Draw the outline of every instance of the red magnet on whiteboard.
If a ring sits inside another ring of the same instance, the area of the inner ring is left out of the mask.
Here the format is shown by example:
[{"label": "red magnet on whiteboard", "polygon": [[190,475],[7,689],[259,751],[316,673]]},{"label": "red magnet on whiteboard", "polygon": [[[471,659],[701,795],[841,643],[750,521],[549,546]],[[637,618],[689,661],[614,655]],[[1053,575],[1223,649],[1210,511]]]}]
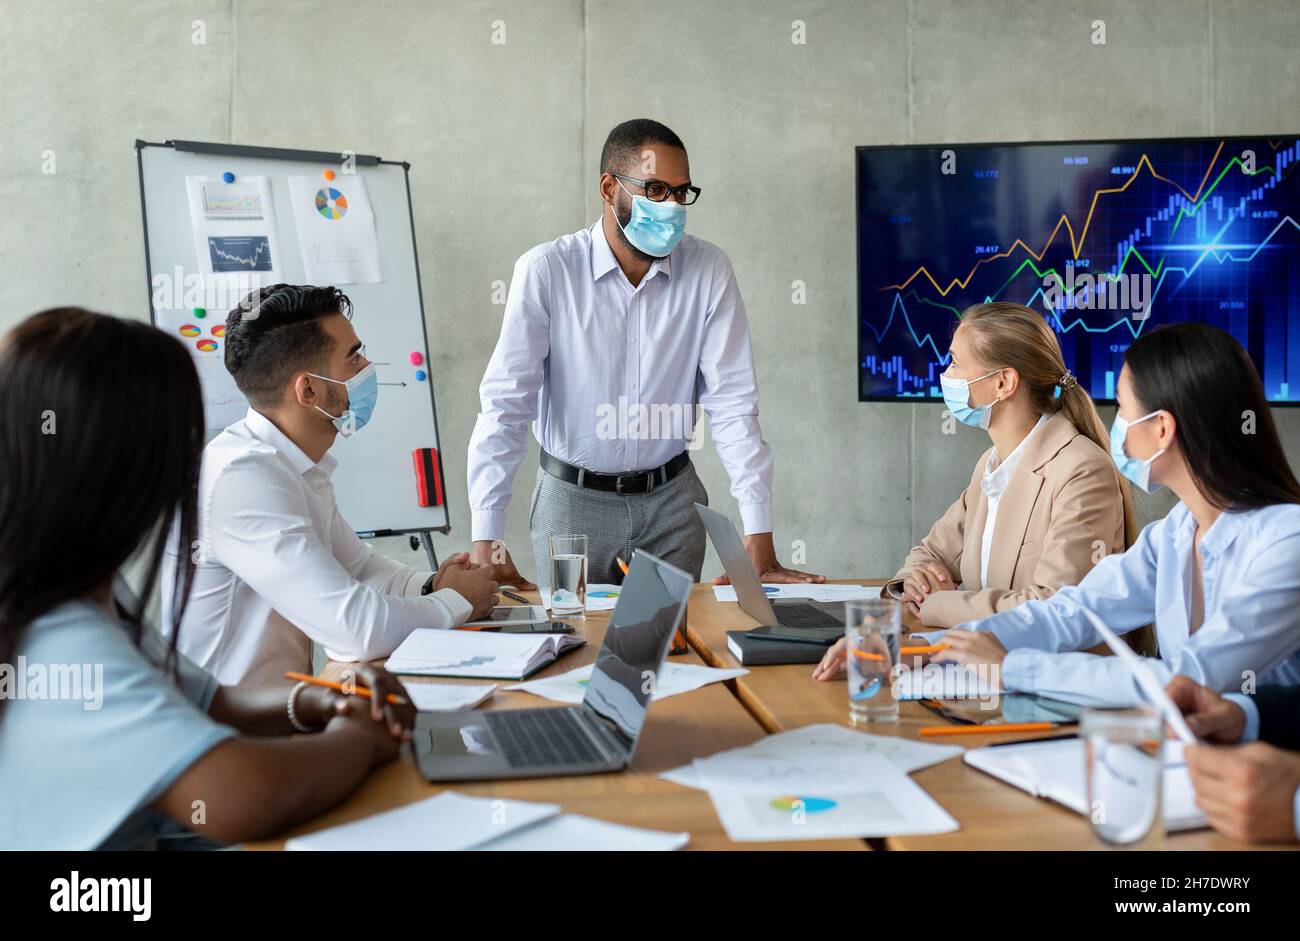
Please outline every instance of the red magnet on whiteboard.
[{"label": "red magnet on whiteboard", "polygon": [[323,178],[327,181],[331,181],[335,178],[335,174],[333,170],[329,169],[325,169],[322,174]]},{"label": "red magnet on whiteboard", "polygon": [[409,354],[408,360],[411,364],[417,366],[421,365],[423,363],[424,359],[423,355],[418,351],[414,351]]}]

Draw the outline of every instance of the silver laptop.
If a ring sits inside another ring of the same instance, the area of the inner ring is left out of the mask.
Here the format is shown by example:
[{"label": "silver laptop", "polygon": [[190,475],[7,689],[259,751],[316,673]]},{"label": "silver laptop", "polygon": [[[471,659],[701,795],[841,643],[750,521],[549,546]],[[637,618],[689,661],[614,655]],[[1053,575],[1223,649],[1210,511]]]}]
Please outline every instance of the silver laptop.
[{"label": "silver laptop", "polygon": [[734,588],[741,608],[761,625],[748,633],[774,640],[787,640],[824,645],[832,644],[844,635],[843,604],[832,604],[793,599],[769,599],[749,558],[734,526],[726,516],[697,502],[695,508]]},{"label": "silver laptop", "polygon": [[638,549],[633,556],[581,705],[448,714],[420,713],[411,737],[416,764],[427,779],[436,781],[573,775],[619,770],[630,764],[644,723],[656,677],[685,609],[693,580],[688,574]]}]

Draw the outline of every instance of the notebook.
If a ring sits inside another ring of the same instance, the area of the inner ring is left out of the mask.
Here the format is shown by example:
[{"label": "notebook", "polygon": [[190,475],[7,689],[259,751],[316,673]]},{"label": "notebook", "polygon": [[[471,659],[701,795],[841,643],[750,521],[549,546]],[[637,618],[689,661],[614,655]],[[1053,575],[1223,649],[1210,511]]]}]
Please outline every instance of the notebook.
[{"label": "notebook", "polygon": [[[969,749],[962,758],[966,763],[1035,796],[1053,800],[1080,814],[1087,813],[1084,743],[1080,738],[1070,738]],[[1183,744],[1176,741],[1166,741],[1163,746],[1164,766],[1161,797],[1166,830],[1170,832],[1208,827],[1208,821],[1195,803],[1194,791],[1183,757]]]},{"label": "notebook", "polygon": [[394,674],[522,680],[551,663],[570,650],[585,645],[586,640],[574,634],[517,634],[426,629],[414,630],[389,658],[385,667]]}]

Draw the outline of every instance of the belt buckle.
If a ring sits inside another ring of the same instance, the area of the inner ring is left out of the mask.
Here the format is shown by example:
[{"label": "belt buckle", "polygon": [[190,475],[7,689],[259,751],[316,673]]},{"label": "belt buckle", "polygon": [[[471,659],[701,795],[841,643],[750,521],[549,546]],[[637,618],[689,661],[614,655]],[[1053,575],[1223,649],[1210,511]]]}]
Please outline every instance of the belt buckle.
[{"label": "belt buckle", "polygon": [[645,489],[634,493],[646,494],[651,492],[654,488],[655,484],[653,471],[645,474],[631,475],[620,475],[616,477],[616,493],[619,495],[625,495],[623,488],[623,481],[626,479],[644,479],[646,483]]}]

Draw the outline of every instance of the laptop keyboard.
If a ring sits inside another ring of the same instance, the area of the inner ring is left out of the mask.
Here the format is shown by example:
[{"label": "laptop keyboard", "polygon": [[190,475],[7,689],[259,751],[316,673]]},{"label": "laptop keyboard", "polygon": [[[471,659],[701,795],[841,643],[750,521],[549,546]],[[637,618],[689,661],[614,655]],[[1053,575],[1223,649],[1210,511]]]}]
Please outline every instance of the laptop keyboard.
[{"label": "laptop keyboard", "polygon": [[775,606],[778,623],[783,627],[804,628],[840,628],[844,626],[841,620],[812,605],[783,605]]},{"label": "laptop keyboard", "polygon": [[574,710],[564,709],[520,709],[507,711],[483,713],[487,723],[501,747],[511,767],[561,766],[582,765],[603,762],[605,758],[583,730]]}]

